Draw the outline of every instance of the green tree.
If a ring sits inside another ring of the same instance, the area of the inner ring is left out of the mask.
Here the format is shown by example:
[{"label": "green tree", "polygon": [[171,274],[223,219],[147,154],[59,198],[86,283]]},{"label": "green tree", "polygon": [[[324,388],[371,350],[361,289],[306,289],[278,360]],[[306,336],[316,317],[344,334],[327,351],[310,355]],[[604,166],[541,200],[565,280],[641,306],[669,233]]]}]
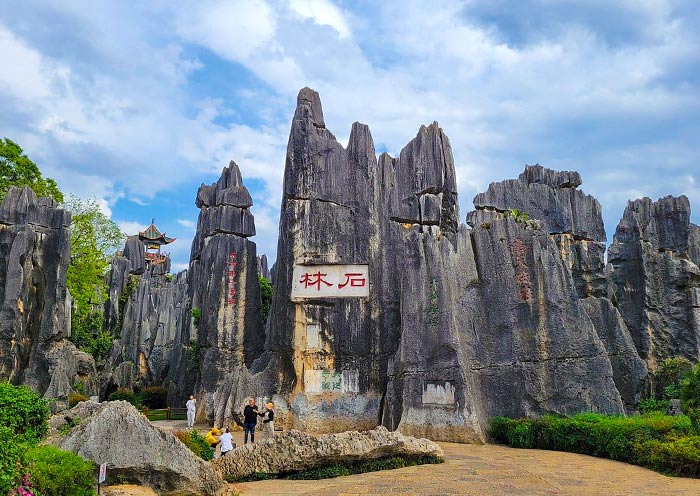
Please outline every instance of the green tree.
[{"label": "green tree", "polygon": [[59,202],[63,202],[63,195],[58,188],[56,182],[52,179],[43,177],[38,167],[23,151],[19,145],[7,138],[0,139],[0,201],[2,201],[11,186],[16,186],[21,187],[28,186],[32,188],[39,197],[49,197]]},{"label": "green tree", "polygon": [[108,353],[111,342],[111,336],[107,331],[103,331],[103,320],[102,305],[106,297],[107,286],[105,276],[111,258],[123,241],[124,235],[116,224],[101,211],[96,199],[83,200],[71,195],[66,203],[66,208],[72,212],[71,233],[71,259],[67,274],[67,287],[75,301],[76,309],[72,316],[72,333],[71,340],[80,348],[92,354],[98,360]]},{"label": "green tree", "polygon": [[681,407],[684,413],[690,418],[692,426],[696,434],[700,436],[700,364],[696,364],[693,368],[688,371],[685,376],[680,382],[680,391]]},{"label": "green tree", "polygon": [[269,280],[262,276],[258,275],[260,287],[261,301],[261,313],[263,322],[266,322],[270,311],[271,304],[273,292],[273,287]]}]

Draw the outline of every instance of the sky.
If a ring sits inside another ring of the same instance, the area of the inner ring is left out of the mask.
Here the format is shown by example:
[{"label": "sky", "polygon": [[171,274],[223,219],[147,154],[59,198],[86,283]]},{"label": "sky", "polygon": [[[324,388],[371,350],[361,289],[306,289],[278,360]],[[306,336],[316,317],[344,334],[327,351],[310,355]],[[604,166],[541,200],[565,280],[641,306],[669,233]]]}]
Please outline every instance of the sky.
[{"label": "sky", "polygon": [[176,271],[186,268],[199,210],[193,204],[199,184],[214,182],[231,159],[237,162],[254,201],[258,252],[275,258],[286,146],[298,90],[307,85],[320,92],[327,127],[345,144],[354,120],[369,124],[378,153],[385,151],[396,156],[422,125],[438,121],[451,140],[456,166],[462,219],[472,207],[472,198],[491,182],[519,176],[526,163],[582,173],[584,191],[600,200],[609,241],[629,199],[686,194],[695,208],[692,219],[700,224],[700,12],[696,0],[610,0],[430,1],[234,0],[133,2],[1,0],[0,27],[0,134],[18,142],[46,175],[57,180],[62,191],[98,199],[104,211],[130,235],[144,229],[154,217],[159,228],[178,240],[169,246]]}]

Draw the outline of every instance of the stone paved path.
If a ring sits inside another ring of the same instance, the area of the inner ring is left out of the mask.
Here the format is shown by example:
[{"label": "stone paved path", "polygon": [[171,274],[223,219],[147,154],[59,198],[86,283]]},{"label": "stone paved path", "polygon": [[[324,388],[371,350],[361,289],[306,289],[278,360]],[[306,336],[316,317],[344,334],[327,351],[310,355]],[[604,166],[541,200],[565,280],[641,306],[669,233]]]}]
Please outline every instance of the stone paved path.
[{"label": "stone paved path", "polygon": [[449,495],[586,495],[681,496],[700,495],[700,480],[667,477],[639,467],[609,460],[562,452],[516,449],[493,445],[481,446],[441,443],[448,461],[439,465],[429,465],[343,477],[319,481],[289,481],[277,480],[235,484],[243,496],[303,495],[334,496],[357,495],[371,496],[376,495],[434,496]]}]

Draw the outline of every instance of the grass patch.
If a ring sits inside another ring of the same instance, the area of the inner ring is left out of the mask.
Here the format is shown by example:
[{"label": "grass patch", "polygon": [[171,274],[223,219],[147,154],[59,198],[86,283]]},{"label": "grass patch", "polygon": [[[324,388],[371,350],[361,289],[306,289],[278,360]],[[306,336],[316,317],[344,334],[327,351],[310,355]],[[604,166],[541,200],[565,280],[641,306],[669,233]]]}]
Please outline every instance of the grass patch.
[{"label": "grass patch", "polygon": [[438,457],[431,455],[425,455],[416,457],[408,457],[396,456],[356,462],[351,462],[344,464],[333,464],[316,467],[300,471],[272,474],[257,472],[241,478],[226,478],[227,482],[249,482],[276,479],[299,480],[317,480],[384,470],[388,470],[426,464],[436,464],[445,461]]},{"label": "grass patch", "polygon": [[688,417],[684,416],[674,417],[657,414],[627,417],[586,413],[570,416],[546,416],[534,419],[514,419],[499,417],[493,418],[490,435],[497,441],[518,448],[544,449],[577,453],[612,459],[650,468],[665,474],[690,477],[700,477],[700,436],[695,435]]}]

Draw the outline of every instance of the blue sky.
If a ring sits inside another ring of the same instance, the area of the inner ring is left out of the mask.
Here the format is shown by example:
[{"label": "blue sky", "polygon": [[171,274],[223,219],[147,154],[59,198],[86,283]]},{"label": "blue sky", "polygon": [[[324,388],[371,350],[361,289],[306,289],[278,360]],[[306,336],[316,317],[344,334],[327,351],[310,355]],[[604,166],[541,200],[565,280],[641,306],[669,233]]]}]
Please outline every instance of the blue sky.
[{"label": "blue sky", "polygon": [[215,0],[199,2],[104,2],[5,0],[0,16],[0,134],[19,142],[47,176],[56,178],[64,191],[99,199],[105,211],[130,234],[146,226],[153,216],[161,229],[178,238],[171,250],[177,270],[186,266],[198,213],[193,201],[200,182],[212,183],[231,158],[238,163],[255,202],[258,252],[275,256],[283,168],[288,132],[298,90],[307,84],[321,93],[327,125],[344,143],[355,120],[369,124],[377,150],[397,154],[422,125],[437,120],[451,139],[457,169],[462,218],[471,209],[473,196],[495,181],[518,176],[526,162],[582,172],[582,189],[600,200],[610,241],[628,199],[686,194],[695,208],[693,221],[700,222],[700,10],[696,1],[626,0],[614,2],[595,0],[336,2],[329,0]]}]

